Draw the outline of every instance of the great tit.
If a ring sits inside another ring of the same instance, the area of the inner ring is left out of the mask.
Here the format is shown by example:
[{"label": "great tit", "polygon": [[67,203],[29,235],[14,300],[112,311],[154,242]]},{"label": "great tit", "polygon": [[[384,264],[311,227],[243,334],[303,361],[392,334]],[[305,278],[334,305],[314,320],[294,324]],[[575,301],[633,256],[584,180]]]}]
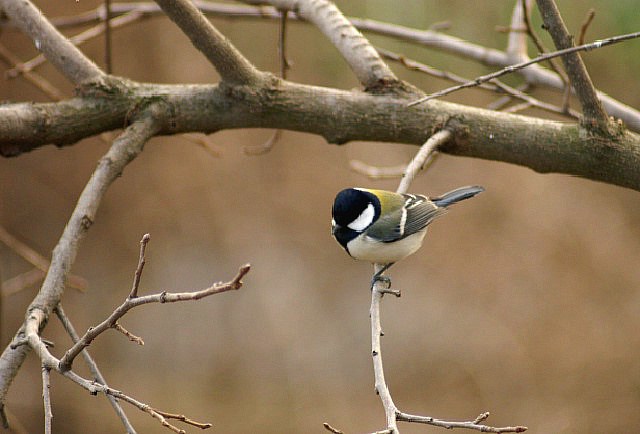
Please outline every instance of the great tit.
[{"label": "great tit", "polygon": [[332,210],[332,235],[352,258],[385,265],[374,277],[373,283],[377,280],[390,280],[379,276],[396,262],[414,253],[421,247],[428,225],[436,218],[446,213],[448,206],[476,195],[485,189],[480,186],[468,186],[459,188],[438,197],[430,198],[423,195],[403,194],[381,190],[358,188],[347,188],[337,193]]}]

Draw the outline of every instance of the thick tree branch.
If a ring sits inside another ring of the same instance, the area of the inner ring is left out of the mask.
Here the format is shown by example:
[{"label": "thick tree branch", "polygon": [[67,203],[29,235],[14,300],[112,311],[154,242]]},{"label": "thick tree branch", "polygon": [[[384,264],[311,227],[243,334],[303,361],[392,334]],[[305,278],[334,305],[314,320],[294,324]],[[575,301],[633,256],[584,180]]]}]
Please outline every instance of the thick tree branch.
[{"label": "thick tree branch", "polygon": [[[393,95],[373,95],[298,84],[282,81],[275,87],[256,89],[235,88],[233,92],[216,85],[138,86],[125,93],[113,96],[106,100],[96,98],[74,99],[58,103],[34,104],[17,104],[0,106],[0,154],[9,155],[49,143],[66,144],[103,131],[116,128],[126,120],[129,106],[145,96],[155,95],[171,107],[172,119],[160,128],[159,134],[172,134],[196,131],[207,133],[236,128],[278,128],[322,135],[328,142],[340,144],[355,140],[392,142],[422,145],[425,134],[445,124],[455,137],[440,151],[448,154],[500,161],[526,166],[543,173],[553,172],[569,174],[640,190],[640,135],[621,130],[615,138],[605,140],[587,135],[575,124],[557,122],[475,108],[436,100],[417,107],[407,107],[408,99]],[[45,124],[51,126],[43,130]]]},{"label": "thick tree branch", "polygon": [[[562,60],[572,85],[575,90],[582,107],[585,118],[585,124],[588,129],[595,125],[602,132],[608,132],[610,125],[608,116],[600,100],[582,59],[578,52],[571,52],[562,56]],[[537,0],[538,7],[542,16],[545,28],[551,35],[557,49],[561,50],[574,47],[573,37],[569,33],[557,7],[553,0]]]},{"label": "thick tree branch", "polygon": [[[108,187],[122,172],[125,166],[139,154],[147,140],[158,132],[162,127],[162,119],[164,115],[159,103],[153,103],[146,107],[141,107],[135,121],[116,139],[108,152],[101,160],[88,183],[85,187],[58,243],[53,252],[51,264],[41,289],[27,310],[27,320],[0,357],[0,403],[4,403],[8,389],[26,356],[29,347],[21,344],[25,335],[30,337],[28,327],[36,327],[36,335],[45,324],[49,316],[61,299],[64,292],[66,280],[78,250],[80,240],[94,221],[99,204]],[[38,354],[46,367],[51,368],[51,360],[41,353],[45,348],[37,342],[30,342],[32,348],[39,349]]]},{"label": "thick tree branch", "polygon": [[[433,30],[414,29],[395,24],[353,17],[346,17],[358,30],[395,38],[452,54],[491,66],[506,67],[521,59],[514,59],[511,53],[483,46]],[[281,19],[278,10],[270,8],[224,4],[195,0],[194,4],[203,12],[210,15],[228,18]],[[599,91],[598,96],[611,116],[621,119],[633,131],[640,132],[640,111],[633,108]],[[531,85],[538,85],[564,92],[565,86],[563,81],[557,74],[535,64],[517,72]],[[149,15],[156,15],[162,13],[160,8],[154,2],[119,2],[111,5],[112,17],[133,11]],[[95,10],[76,16],[55,18],[51,21],[57,26],[66,27],[100,22],[104,16],[104,7],[102,6]],[[300,18],[296,15],[292,14],[289,19]]]},{"label": "thick tree branch", "polygon": [[330,0],[243,0],[247,3],[256,5],[269,4],[279,9],[293,11],[303,19],[312,23],[329,39],[340,52],[351,68],[360,82],[366,89],[373,90],[386,87],[391,84],[399,84],[399,80],[382,59],[368,41]]},{"label": "thick tree branch", "polygon": [[32,39],[37,49],[43,52],[49,61],[72,82],[76,84],[98,81],[104,74],[99,68],[56,29],[29,0],[0,0],[0,9],[26,34]]},{"label": "thick tree branch", "polygon": [[190,0],[155,0],[165,12],[181,29],[189,38],[194,46],[201,51],[216,69],[224,82],[231,84],[249,84],[261,81],[264,75],[259,71],[233,46],[229,40],[214,27]]}]

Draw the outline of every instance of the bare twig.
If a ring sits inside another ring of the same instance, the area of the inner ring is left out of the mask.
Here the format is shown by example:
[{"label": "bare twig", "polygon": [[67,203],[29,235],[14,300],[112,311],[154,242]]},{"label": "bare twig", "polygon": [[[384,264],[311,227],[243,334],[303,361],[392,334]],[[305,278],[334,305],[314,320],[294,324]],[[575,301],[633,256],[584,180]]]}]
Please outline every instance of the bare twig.
[{"label": "bare twig", "polygon": [[104,23],[105,33],[105,69],[108,74],[111,74],[113,71],[112,58],[112,38],[111,7],[111,0],[105,0],[104,7],[105,5],[105,19]]},{"label": "bare twig", "polygon": [[36,268],[34,268],[26,272],[8,279],[2,282],[1,281],[2,297],[6,297],[19,292],[34,285],[39,282],[44,278],[45,274],[46,273]]},{"label": "bare twig", "polygon": [[485,425],[480,423],[488,418],[490,413],[486,412],[479,415],[475,420],[462,422],[448,421],[441,420],[430,417],[420,416],[399,412],[397,414],[397,420],[414,423],[418,423],[450,429],[459,428],[475,430],[480,432],[501,433],[520,433],[526,431],[528,427],[520,426],[494,427]]},{"label": "bare twig", "polygon": [[349,163],[350,168],[355,172],[365,176],[371,179],[379,179],[398,178],[402,176],[406,167],[405,163],[397,166],[383,167],[370,165],[360,160],[350,160]]},{"label": "bare twig", "polygon": [[141,346],[144,346],[144,340],[140,337],[130,332],[119,323],[117,322],[116,321],[113,327],[115,330],[120,332],[126,336],[129,340]]},{"label": "bare twig", "polygon": [[105,75],[97,66],[62,35],[29,0],[18,1],[0,0],[0,9],[26,34],[32,39],[37,49],[43,52],[56,68],[65,75],[67,79],[76,84],[99,80]]},{"label": "bare twig", "polygon": [[[46,273],[50,265],[49,261],[33,249],[8,232],[4,227],[0,225],[0,241],[23,258],[34,266],[43,273]],[[70,274],[68,278],[68,283],[70,287],[82,291],[86,291],[88,284],[87,280],[77,275]],[[35,276],[29,276],[29,280]]]},{"label": "bare twig", "polygon": [[182,138],[201,147],[207,153],[214,158],[218,158],[222,155],[220,151],[215,148],[209,137],[203,134],[199,133],[186,133],[181,135]]},{"label": "bare twig", "polygon": [[[251,270],[248,264],[241,267],[235,277],[227,283],[219,282],[206,289],[198,291],[178,293],[170,293],[164,292],[153,295],[127,299],[110,317],[94,329],[90,329],[84,336],[79,339],[73,327],[61,308],[58,309],[58,315],[75,342],[69,351],[59,361],[50,353],[39,334],[40,325],[46,320],[42,309],[33,309],[25,322],[24,332],[14,347],[27,345],[33,349],[41,360],[43,368],[43,384],[45,384],[44,370],[47,370],[47,386],[48,384],[48,373],[51,368],[85,388],[92,394],[101,393],[129,403],[159,420],[162,425],[178,434],[186,432],[169,423],[167,419],[174,419],[202,429],[208,428],[213,425],[195,421],[181,414],[170,413],[158,410],[106,385],[103,379],[97,379],[101,382],[92,382],[81,377],[70,369],[74,357],[85,349],[92,339],[111,326],[131,308],[144,304],[155,302],[161,303],[194,300],[231,290],[239,289],[242,285],[242,278]],[[47,398],[45,394],[45,409],[47,405]],[[92,330],[99,330],[94,336]]]},{"label": "bare twig", "polygon": [[409,186],[413,180],[425,165],[428,160],[435,151],[452,137],[451,131],[444,129],[437,132],[430,137],[420,149],[416,155],[409,164],[406,169],[402,179],[396,191],[398,193],[407,193]]},{"label": "bare twig", "polygon": [[286,80],[287,76],[287,72],[290,68],[290,63],[286,55],[286,45],[287,25],[288,15],[290,11],[286,10],[281,11],[281,16],[279,29],[278,44],[278,51],[280,62],[280,77]]},{"label": "bare twig", "polygon": [[586,17],[584,21],[581,26],[577,42],[578,46],[584,44],[584,40],[586,35],[586,32],[588,28],[592,22],[595,16],[595,9],[591,8],[588,12]]},{"label": "bare twig", "polygon": [[257,145],[248,145],[243,148],[244,153],[249,156],[256,156],[263,155],[269,152],[282,136],[283,130],[279,129],[274,131],[270,137],[266,141],[261,144]]},{"label": "bare twig", "polygon": [[[541,101],[531,96],[496,79],[492,79],[485,83],[480,83],[477,87],[484,90],[495,92],[505,93],[511,97],[524,101],[530,106],[538,108],[545,111],[577,118],[579,115],[576,111],[572,111],[565,108]],[[469,80],[452,73],[445,71],[441,71],[388,50],[377,48],[383,57],[399,62],[409,69],[425,73],[440,78],[459,83],[467,83]]]},{"label": "bare twig", "polygon": [[145,255],[146,247],[150,239],[150,234],[146,233],[148,234],[144,234],[140,242],[140,246],[139,259],[138,264],[134,276],[132,287],[129,298],[133,298],[137,297],[137,293],[141,277],[145,263]]},{"label": "bare twig", "polygon": [[207,429],[213,426],[211,423],[203,423],[195,421],[181,414],[175,414],[162,411],[155,409],[156,412],[167,419],[174,419],[201,429]]},{"label": "bare twig", "polygon": [[[462,428],[476,430],[482,432],[504,433],[524,431],[528,428],[522,426],[510,427],[492,427],[479,423],[487,419],[490,413],[483,413],[472,421],[462,422],[445,421],[426,416],[415,416],[401,412],[395,405],[385,380],[381,350],[381,342],[382,330],[380,316],[380,305],[384,294],[390,292],[385,283],[377,280],[373,286],[372,290],[370,312],[372,352],[376,393],[379,395],[385,412],[387,428],[384,432],[394,434],[398,433],[397,421],[402,421],[427,424],[447,428]],[[445,129],[438,132],[431,136],[418,152],[406,169],[405,174],[396,191],[398,193],[407,193],[410,184],[434,152],[451,138],[451,133]],[[382,268],[382,264],[375,264],[373,269],[377,273]],[[400,294],[392,291],[395,296]]]},{"label": "bare twig", "polygon": [[[562,56],[562,60],[573,87],[580,101],[585,118],[585,125],[589,128],[596,126],[602,132],[609,132],[609,118],[600,100],[582,59],[577,51],[566,51]],[[573,38],[569,32],[554,1],[550,0],[537,0],[538,7],[542,16],[545,28],[549,31],[557,49],[563,51],[570,48],[579,48],[574,46]]]},{"label": "bare twig", "polygon": [[70,369],[75,357],[85,348],[98,336],[102,333],[115,325],[118,319],[125,315],[130,309],[144,304],[153,303],[161,303],[176,302],[196,300],[212,295],[232,290],[238,290],[242,285],[241,279],[250,271],[250,265],[247,264],[241,267],[237,275],[230,281],[226,283],[218,282],[209,287],[202,290],[193,292],[171,293],[165,292],[133,298],[128,298],[117,308],[113,312],[108,318],[98,325],[89,329],[65,354],[60,360],[60,370],[64,372]]},{"label": "bare twig", "polygon": [[232,45],[230,41],[211,24],[190,0],[155,0],[165,12],[181,29],[189,38],[194,46],[201,51],[218,72],[223,81],[233,84],[246,84],[255,83],[263,80],[264,75]]},{"label": "bare twig", "polygon": [[[286,37],[287,21],[289,12],[288,10],[280,11],[281,15],[278,40],[278,51],[280,62],[280,78],[287,79],[287,72],[290,68],[290,63],[286,55]],[[263,155],[271,151],[274,145],[279,141],[284,131],[278,128],[266,141],[259,145],[247,146],[243,148],[245,154],[251,156],[256,156]]]},{"label": "bare twig", "polygon": [[[542,41],[534,30],[531,21],[529,0],[521,0],[520,4],[523,4],[523,19],[527,33],[535,45],[538,51],[538,54],[543,54],[548,52]],[[555,59],[548,59],[548,63],[551,69],[559,76],[562,81],[564,86],[568,86],[568,79],[566,75],[556,62]]]},{"label": "bare twig", "polygon": [[44,420],[45,434],[51,434],[52,430],[52,421],[53,415],[51,406],[50,391],[50,368],[42,366],[42,387],[43,393],[44,415]]},{"label": "bare twig", "polygon": [[[102,22],[95,26],[69,38],[70,42],[77,46],[79,46],[92,39],[97,37],[106,32],[106,22]],[[14,78],[21,74],[26,74],[46,62],[47,59],[44,55],[40,54],[30,60],[16,65],[16,67],[6,72],[9,77]],[[135,10],[112,19],[109,22],[109,29],[120,28],[138,21],[143,15]]]},{"label": "bare twig", "polygon": [[[56,306],[55,312],[69,336],[71,337],[73,343],[76,343],[80,338],[71,322],[63,310],[62,303],[61,303]],[[114,410],[122,422],[128,434],[136,434],[135,430],[129,421],[127,416],[117,400],[112,395],[107,395],[107,397]],[[96,363],[91,356],[86,348],[82,351],[82,355],[94,379],[101,384],[106,385],[106,382]]]},{"label": "bare twig", "polygon": [[[64,98],[64,94],[60,90],[39,74],[32,72],[25,72],[24,77],[27,81],[43,92],[49,98],[52,100],[60,100]],[[21,61],[8,49],[4,45],[0,44],[0,59],[14,68],[21,64]]]},{"label": "bare twig", "polygon": [[[109,185],[120,176],[126,165],[134,159],[142,150],[145,142],[159,130],[164,113],[157,104],[152,104],[140,111],[137,117],[114,142],[108,152],[100,161],[96,169],[84,189],[59,241],[53,252],[51,264],[40,291],[28,308],[28,312],[41,322],[37,324],[36,331],[45,325],[47,318],[61,299],[65,288],[64,284],[75,258],[81,239],[93,222],[101,200]],[[30,322],[26,321],[14,337],[11,344],[5,349],[0,357],[0,370],[3,374],[0,378],[0,403],[4,402],[9,388],[27,354],[28,347],[20,344],[24,339],[25,329]]]},{"label": "bare twig", "polygon": [[326,0],[245,0],[245,3],[258,4],[269,4],[281,10],[294,10],[298,16],[314,24],[333,44],[340,52],[351,68],[359,81],[366,89],[374,90],[399,82],[396,76],[380,57],[370,43],[342,13],[333,2]]},{"label": "bare twig", "polygon": [[[61,374],[87,390],[93,395],[100,393],[128,403],[132,405],[156,419],[166,428],[178,434],[186,434],[186,431],[180,429],[168,422],[166,418],[156,409],[118,390],[112,388],[106,385],[90,381],[83,378],[72,371],[66,371]],[[206,428],[211,427],[211,424],[205,423],[196,423]],[[189,420],[184,422],[187,423],[193,422]]]},{"label": "bare twig", "polygon": [[542,55],[528,61],[508,66],[496,72],[481,76],[473,80],[466,83],[448,88],[419,99],[408,104],[410,107],[427,101],[432,99],[441,97],[462,89],[477,86],[480,84],[527,67],[527,66],[544,61],[548,59],[582,51],[588,51],[632,39],[640,37],[640,32],[635,32],[629,34],[621,35],[608,38],[590,43],[572,47],[549,53]]},{"label": "bare twig", "polygon": [[334,434],[344,434],[343,431],[339,430],[340,429],[335,428],[328,423],[324,421],[323,425],[326,430]]}]

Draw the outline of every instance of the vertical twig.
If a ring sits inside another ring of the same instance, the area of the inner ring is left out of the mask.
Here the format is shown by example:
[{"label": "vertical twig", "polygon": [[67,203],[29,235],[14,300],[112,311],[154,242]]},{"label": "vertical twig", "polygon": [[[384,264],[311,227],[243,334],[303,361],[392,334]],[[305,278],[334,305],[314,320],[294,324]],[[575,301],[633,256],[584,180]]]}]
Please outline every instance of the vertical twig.
[{"label": "vertical twig", "polygon": [[[380,303],[386,290],[384,282],[379,281],[374,284],[372,289],[370,313],[372,347],[375,387],[376,393],[380,396],[385,412],[387,427],[390,433],[394,434],[398,433],[397,422],[397,416],[399,412],[393,400],[385,380],[381,348],[381,342],[382,331],[380,315]],[[429,138],[409,164],[406,169],[396,193],[406,193],[411,183],[417,174],[436,150],[440,146],[451,138],[451,132],[447,130],[440,130]],[[382,264],[374,264],[374,272],[377,273],[382,268]]]},{"label": "vertical twig", "polygon": [[134,278],[129,298],[133,298],[137,297],[138,288],[143,269],[146,262],[145,257],[146,246],[150,240],[150,234],[146,233],[142,238],[140,242],[140,248],[138,265],[134,274]]},{"label": "vertical twig", "polygon": [[[587,128],[597,127],[600,132],[609,132],[609,118],[602,104],[584,63],[578,52],[562,55],[562,60],[573,87],[580,101],[585,118],[585,124]],[[573,37],[569,33],[557,7],[553,0],[536,0],[544,23],[544,27],[550,34],[557,49],[561,50],[574,47]]]},{"label": "vertical twig", "polygon": [[584,22],[582,23],[578,39],[577,44],[580,45],[584,44],[584,39],[588,28],[592,22],[595,16],[595,11],[592,7],[588,12]]},{"label": "vertical twig", "polygon": [[440,146],[451,138],[452,134],[449,130],[444,129],[437,132],[428,139],[407,167],[397,190],[395,191],[398,193],[406,193],[411,183],[420,171],[429,158],[437,149]]},{"label": "vertical twig", "polygon": [[107,74],[112,74],[112,43],[111,20],[111,0],[105,0],[105,59],[105,67]]},{"label": "vertical twig", "polygon": [[44,412],[44,418],[45,434],[51,434],[52,430],[52,421],[53,415],[51,407],[50,392],[50,368],[42,366],[42,380]]}]

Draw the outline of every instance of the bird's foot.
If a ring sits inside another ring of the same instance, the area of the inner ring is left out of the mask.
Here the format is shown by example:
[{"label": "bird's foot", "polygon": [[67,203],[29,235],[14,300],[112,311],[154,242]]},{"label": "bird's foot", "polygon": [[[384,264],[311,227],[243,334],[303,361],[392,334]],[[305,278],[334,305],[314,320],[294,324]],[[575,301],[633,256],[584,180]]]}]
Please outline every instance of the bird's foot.
[{"label": "bird's foot", "polygon": [[390,277],[382,275],[380,274],[386,270],[386,268],[379,272],[374,274],[371,282],[371,290],[374,290],[376,282],[384,282],[385,286],[384,288],[378,288],[377,290],[382,294],[387,294],[387,293],[395,295],[397,297],[401,297],[401,291],[396,289],[391,289],[391,281]]}]

